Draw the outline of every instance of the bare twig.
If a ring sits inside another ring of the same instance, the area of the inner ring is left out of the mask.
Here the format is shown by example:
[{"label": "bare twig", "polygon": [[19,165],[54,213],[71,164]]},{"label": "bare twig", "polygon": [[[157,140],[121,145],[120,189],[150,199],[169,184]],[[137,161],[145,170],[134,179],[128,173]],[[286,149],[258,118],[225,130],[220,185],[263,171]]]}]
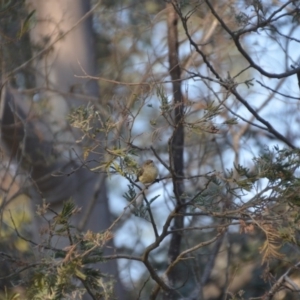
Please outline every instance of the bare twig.
[{"label": "bare twig", "polygon": [[300,266],[300,262],[299,262],[292,267],[287,270],[275,283],[269,291],[263,298],[263,300],[269,300],[273,299],[273,297],[277,292],[283,285],[285,281],[287,281],[289,282],[289,280],[287,280],[287,278],[291,271],[295,270],[293,269],[298,269]]}]

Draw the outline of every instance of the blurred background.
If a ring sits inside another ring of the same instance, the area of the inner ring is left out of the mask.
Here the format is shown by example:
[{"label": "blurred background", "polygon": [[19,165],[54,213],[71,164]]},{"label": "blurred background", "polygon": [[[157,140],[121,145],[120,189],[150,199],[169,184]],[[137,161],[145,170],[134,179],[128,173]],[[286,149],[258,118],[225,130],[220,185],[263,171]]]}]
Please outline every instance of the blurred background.
[{"label": "blurred background", "polygon": [[[107,260],[94,266],[115,279],[99,299],[287,299],[298,299],[300,282],[298,266],[299,181],[298,176],[299,154],[299,49],[299,3],[295,1],[192,1],[130,0],[74,1],[2,0],[0,6],[1,115],[0,181],[1,185],[1,299],[29,298],[23,288],[33,283],[26,280],[44,272],[35,268],[33,260],[52,257],[47,251],[36,251],[39,247],[53,251],[74,245],[49,225],[63,208],[63,203],[70,198],[81,211],[72,211],[70,224],[80,232],[92,231],[96,233],[109,229],[111,236],[105,243],[102,254]],[[151,158],[159,169],[158,181],[147,188],[133,183],[140,164]],[[66,289],[63,298],[79,299],[80,293],[72,295]],[[177,254],[172,256],[174,236],[181,236],[176,246]],[[163,288],[162,281],[177,291],[171,295]],[[178,128],[182,128],[181,138],[177,143]],[[176,214],[181,216],[181,227],[176,222]],[[181,149],[181,158],[176,157],[176,148]],[[172,54],[178,61],[172,68]],[[177,80],[172,72],[179,67]],[[178,123],[178,107],[182,109]],[[156,281],[153,271],[161,280]]]}]

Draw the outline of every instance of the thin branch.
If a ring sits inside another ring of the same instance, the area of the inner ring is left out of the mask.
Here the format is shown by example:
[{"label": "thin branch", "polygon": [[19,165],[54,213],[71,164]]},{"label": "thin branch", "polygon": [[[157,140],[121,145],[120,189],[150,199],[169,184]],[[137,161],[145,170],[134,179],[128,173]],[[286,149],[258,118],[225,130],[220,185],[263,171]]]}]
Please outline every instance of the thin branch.
[{"label": "thin branch", "polygon": [[145,193],[143,193],[143,197],[147,205],[146,204],[147,208],[145,209],[147,209],[150,219],[150,221],[152,225],[154,233],[156,238],[158,238],[159,234],[158,233],[157,227],[153,216],[150,204],[147,198],[146,197]]},{"label": "thin branch", "polygon": [[[249,64],[261,74],[270,78],[282,78],[290,76],[296,74],[300,71],[300,67],[283,73],[270,73],[266,71],[254,62],[250,56],[244,49],[241,45],[239,41],[239,39],[240,35],[245,32],[241,32],[238,34],[233,33],[226,24],[223,20],[218,14],[209,0],[205,0],[205,1],[212,13],[219,22],[226,32],[230,35],[236,46],[239,51],[243,56],[249,63]],[[286,3],[279,9],[272,13],[270,17],[265,21],[260,24],[260,26],[266,25],[272,21],[273,16],[274,16],[285,7],[295,1],[291,0]],[[257,30],[259,26],[255,26],[256,30]]]},{"label": "thin branch", "polygon": [[272,300],[273,297],[277,292],[283,285],[285,281],[287,276],[289,275],[291,271],[295,269],[299,269],[300,265],[300,262],[299,262],[292,267],[287,270],[275,283],[264,298],[262,299],[265,300]]},{"label": "thin branch", "polygon": [[[186,250],[181,252],[174,261],[170,264],[165,272],[165,276],[167,276],[168,273],[171,272],[174,267],[178,262],[182,260],[188,259],[190,258],[185,258],[186,255],[197,250],[199,250],[198,249],[211,244],[217,240],[219,239],[219,237],[224,233],[222,232],[221,232],[216,235],[216,236],[209,240],[205,242],[202,242]],[[151,299],[155,299],[157,296],[161,288],[158,284],[154,289],[151,295]]]},{"label": "thin branch", "polygon": [[260,84],[263,87],[271,91],[276,94],[278,94],[284,97],[297,100],[300,100],[300,97],[295,97],[291,96],[278,92],[278,91],[271,88],[265,85],[261,82],[258,80],[255,81]]},{"label": "thin branch", "polygon": [[272,125],[258,114],[251,106],[247,101],[243,99],[237,91],[236,88],[232,88],[231,91],[232,93],[238,100],[239,101],[253,114],[256,119],[262,123],[267,127],[269,132],[271,133],[280,140],[287,144],[289,146],[293,149],[296,149],[296,147],[286,138],[276,130],[274,129]]},{"label": "thin branch", "polygon": [[105,260],[122,259],[125,259],[138,261],[142,262],[142,258],[137,256],[128,255],[124,254],[116,254],[112,255],[103,256],[101,257]]}]

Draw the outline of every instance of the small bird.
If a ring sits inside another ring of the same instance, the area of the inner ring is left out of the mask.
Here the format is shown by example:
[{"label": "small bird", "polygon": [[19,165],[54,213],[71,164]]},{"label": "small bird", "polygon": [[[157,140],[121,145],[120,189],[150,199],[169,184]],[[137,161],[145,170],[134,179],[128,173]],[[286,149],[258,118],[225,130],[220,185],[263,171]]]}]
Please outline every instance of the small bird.
[{"label": "small bird", "polygon": [[153,161],[154,160],[146,160],[139,171],[137,175],[137,179],[134,181],[137,182],[139,181],[144,184],[149,184],[155,181],[156,178],[158,174],[158,170]]}]

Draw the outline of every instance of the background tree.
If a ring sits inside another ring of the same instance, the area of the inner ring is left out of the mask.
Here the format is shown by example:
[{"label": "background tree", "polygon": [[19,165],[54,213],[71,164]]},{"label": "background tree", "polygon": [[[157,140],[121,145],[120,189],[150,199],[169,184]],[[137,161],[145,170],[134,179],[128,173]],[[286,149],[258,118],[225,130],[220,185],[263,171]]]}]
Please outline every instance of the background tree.
[{"label": "background tree", "polygon": [[[91,16],[92,10],[89,5],[88,1],[75,1],[61,3],[60,1],[43,2],[37,1],[28,1],[26,6],[29,13],[18,33],[21,37],[26,34],[25,23],[30,28],[31,46],[33,50],[32,57],[12,70],[15,74],[30,65],[30,72],[35,76],[35,89],[27,90],[23,94],[14,92],[8,87],[3,88],[2,111],[2,138],[11,154],[11,158],[15,158],[18,164],[28,171],[26,180],[28,184],[22,183],[21,188],[29,188],[34,210],[37,205],[41,205],[43,199],[51,204],[51,209],[56,212],[62,210],[62,203],[72,197],[73,201],[82,209],[82,215],[77,214],[73,221],[79,229],[89,229],[96,232],[108,228],[110,224],[108,204],[104,174],[96,174],[83,167],[80,158],[85,148],[76,146],[76,133],[71,130],[67,122],[67,115],[73,107],[88,103],[97,103],[99,98],[97,82],[75,77],[84,73],[95,74],[96,70],[92,29]],[[117,276],[117,267],[115,261],[110,261],[102,266],[102,271]],[[56,241],[51,241],[56,245],[65,246],[65,240],[61,237]],[[6,10],[11,12],[17,3],[7,4]],[[37,219],[36,230],[43,226],[44,220]],[[118,294],[122,296],[122,288],[119,280],[117,286]],[[35,240],[39,241],[40,232],[35,231]],[[48,211],[47,219],[53,218],[53,214]],[[14,47],[14,42],[8,45]],[[88,160],[93,161],[92,155]],[[107,254],[112,252],[106,249]],[[10,202],[14,196],[6,202]]]}]

